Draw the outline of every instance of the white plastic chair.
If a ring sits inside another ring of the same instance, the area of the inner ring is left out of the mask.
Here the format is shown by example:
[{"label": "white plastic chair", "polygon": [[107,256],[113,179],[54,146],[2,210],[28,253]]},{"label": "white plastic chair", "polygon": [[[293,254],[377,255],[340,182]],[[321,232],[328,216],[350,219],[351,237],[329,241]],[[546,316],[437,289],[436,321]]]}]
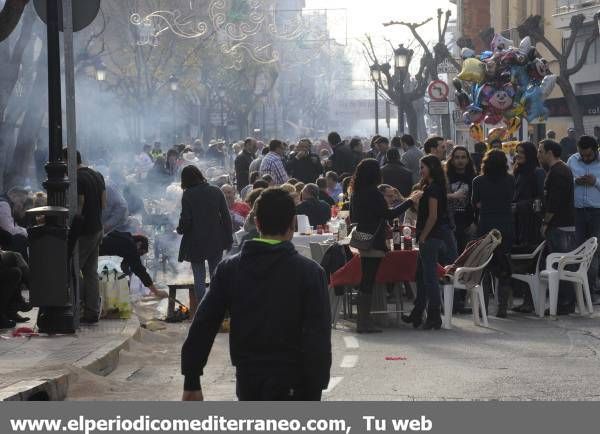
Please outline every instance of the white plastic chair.
[{"label": "white plastic chair", "polygon": [[[458,268],[452,278],[452,282],[443,285],[444,297],[444,309],[443,328],[448,330],[452,328],[452,318],[454,294],[454,289],[462,289],[466,290],[470,293],[472,301],[473,320],[475,325],[481,325],[479,314],[479,308],[481,311],[483,326],[488,327],[488,322],[483,289],[481,282],[483,275],[483,271],[493,259],[493,251],[486,262],[479,267],[475,268],[464,267]],[[481,272],[481,277],[477,283],[460,281],[466,273],[478,273]]]},{"label": "white plastic chair", "polygon": [[[555,316],[557,312],[559,285],[560,280],[574,283],[580,316],[586,313],[586,303],[590,315],[594,312],[587,274],[593,258],[598,246],[598,238],[592,237],[576,249],[567,253],[556,253],[548,255],[546,262],[546,269],[540,273],[540,290],[538,296],[538,305],[541,306],[539,314],[542,318],[544,316],[546,293],[548,287],[549,293],[550,315]],[[578,267],[575,271],[571,271],[564,268],[568,266]]]},{"label": "white plastic chair", "polygon": [[[531,261],[537,258],[534,272],[529,274],[520,274],[516,273],[511,276],[514,279],[527,283],[532,296],[535,313],[543,317],[545,308],[545,299],[541,306],[538,301],[540,297],[539,295],[540,289],[540,267],[542,258],[542,254],[546,244],[544,240],[531,254],[517,254],[511,255],[511,261],[523,261],[527,260]],[[541,314],[539,313],[541,308]]]}]

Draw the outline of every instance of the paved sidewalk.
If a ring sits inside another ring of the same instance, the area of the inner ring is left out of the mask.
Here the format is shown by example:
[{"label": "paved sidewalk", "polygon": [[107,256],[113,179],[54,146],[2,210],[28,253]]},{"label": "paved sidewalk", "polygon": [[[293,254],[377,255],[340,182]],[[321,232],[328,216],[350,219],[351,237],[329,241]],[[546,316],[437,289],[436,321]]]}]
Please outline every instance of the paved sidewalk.
[{"label": "paved sidewalk", "polygon": [[[34,397],[40,399],[61,400],[65,398],[69,383],[73,378],[73,372],[82,369],[101,375],[106,375],[113,371],[118,363],[120,350],[128,347],[131,340],[139,336],[140,330],[138,318],[127,320],[102,320],[98,325],[81,327],[76,335],[51,336],[43,335],[30,338],[12,338],[12,330],[5,330],[0,333],[0,400],[28,400]],[[35,318],[36,314],[30,311],[29,316]],[[31,323],[23,326],[33,327]]]}]

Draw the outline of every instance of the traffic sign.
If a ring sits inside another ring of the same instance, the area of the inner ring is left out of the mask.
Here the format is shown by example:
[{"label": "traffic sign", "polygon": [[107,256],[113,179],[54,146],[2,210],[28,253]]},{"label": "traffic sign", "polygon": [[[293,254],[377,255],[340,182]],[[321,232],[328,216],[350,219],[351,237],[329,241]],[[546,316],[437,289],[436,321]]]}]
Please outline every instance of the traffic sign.
[{"label": "traffic sign", "polygon": [[446,58],[437,66],[437,73],[440,74],[458,74],[458,71],[456,67]]},{"label": "traffic sign", "polygon": [[429,103],[429,115],[449,115],[449,106],[448,102],[444,101],[432,101],[430,102]]},{"label": "traffic sign", "polygon": [[438,80],[433,80],[429,85],[427,90],[428,94],[433,101],[447,101],[449,93],[449,87],[444,81]]},{"label": "traffic sign", "polygon": [[[73,1],[72,5],[73,17],[73,31],[77,32],[83,29],[92,23],[99,13],[100,5],[100,0],[80,0],[78,1]],[[34,8],[41,20],[46,24],[46,0],[34,0]],[[62,1],[58,1],[59,17],[63,17],[62,6]],[[59,26],[59,30],[63,32],[63,26],[62,19],[60,19]]]}]

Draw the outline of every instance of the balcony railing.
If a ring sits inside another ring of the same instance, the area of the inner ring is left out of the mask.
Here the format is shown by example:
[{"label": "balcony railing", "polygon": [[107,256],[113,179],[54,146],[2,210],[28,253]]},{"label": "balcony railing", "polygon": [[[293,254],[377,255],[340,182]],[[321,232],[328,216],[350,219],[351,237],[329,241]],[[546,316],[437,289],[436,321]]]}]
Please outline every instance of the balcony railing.
[{"label": "balcony railing", "polygon": [[554,12],[554,15],[562,15],[577,12],[583,9],[591,8],[600,6],[600,0],[557,0],[557,6]]}]

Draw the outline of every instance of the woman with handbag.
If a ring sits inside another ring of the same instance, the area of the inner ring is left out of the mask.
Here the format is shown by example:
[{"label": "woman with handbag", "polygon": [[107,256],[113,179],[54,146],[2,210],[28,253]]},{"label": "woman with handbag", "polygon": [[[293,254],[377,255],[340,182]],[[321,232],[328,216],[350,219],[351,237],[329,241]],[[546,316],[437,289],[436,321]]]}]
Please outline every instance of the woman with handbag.
[{"label": "woman with handbag", "polygon": [[420,167],[421,175],[421,186],[423,190],[423,194],[419,204],[416,230],[419,244],[419,252],[416,277],[417,289],[417,296],[413,310],[409,316],[402,316],[403,322],[412,323],[414,328],[418,328],[422,323],[424,310],[427,308],[427,319],[423,327],[425,330],[440,329],[442,324],[441,317],[441,294],[438,280],[437,267],[439,259],[445,248],[446,231],[451,231],[448,214],[447,181],[441,162],[436,156],[428,155],[421,159]]},{"label": "woman with handbag", "polygon": [[351,236],[351,246],[356,248],[360,251],[362,275],[358,305],[357,333],[378,333],[382,331],[371,324],[370,317],[372,298],[376,275],[380,264],[387,251],[385,231],[386,221],[394,219],[405,213],[421,196],[422,192],[415,192],[405,201],[393,209],[389,208],[383,195],[379,192],[378,187],[382,181],[379,163],[374,159],[365,159],[359,164],[351,181],[350,215],[351,221],[357,225]]}]

